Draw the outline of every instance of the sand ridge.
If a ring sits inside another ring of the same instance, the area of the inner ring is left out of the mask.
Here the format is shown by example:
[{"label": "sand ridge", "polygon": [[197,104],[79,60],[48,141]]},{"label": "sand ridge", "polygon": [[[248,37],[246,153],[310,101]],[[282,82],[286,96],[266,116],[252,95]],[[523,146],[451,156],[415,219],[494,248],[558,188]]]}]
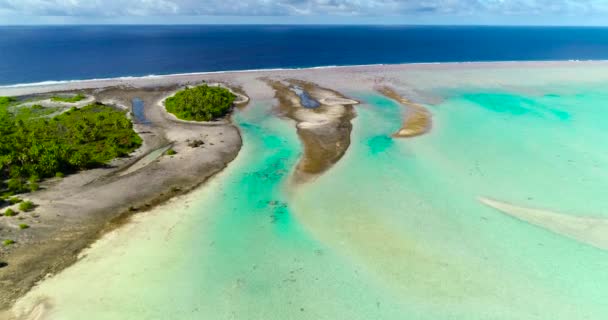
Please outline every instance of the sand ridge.
[{"label": "sand ridge", "polygon": [[[303,144],[304,153],[297,165],[293,179],[297,183],[310,181],[327,170],[342,158],[350,144],[350,134],[352,130],[351,120],[355,117],[353,105],[359,102],[347,98],[335,91],[322,87],[310,82],[294,79],[277,80],[265,79],[263,80],[275,90],[275,96],[278,101],[278,114],[295,121],[298,134]],[[302,105],[299,97],[292,89],[296,86],[307,93],[310,97],[318,102],[319,106],[315,108],[306,108]]]},{"label": "sand ridge", "polygon": [[508,203],[480,196],[479,201],[483,204],[518,219],[548,230],[555,233],[595,247],[604,250],[608,250],[608,219],[590,217],[576,216],[543,209],[523,207]]},{"label": "sand ridge", "polygon": [[407,108],[406,115],[402,126],[398,131],[393,134],[393,137],[402,138],[407,138],[422,135],[428,132],[432,126],[432,115],[425,107],[406,98],[400,95],[393,89],[387,86],[380,86],[376,90],[387,97],[396,101]]}]

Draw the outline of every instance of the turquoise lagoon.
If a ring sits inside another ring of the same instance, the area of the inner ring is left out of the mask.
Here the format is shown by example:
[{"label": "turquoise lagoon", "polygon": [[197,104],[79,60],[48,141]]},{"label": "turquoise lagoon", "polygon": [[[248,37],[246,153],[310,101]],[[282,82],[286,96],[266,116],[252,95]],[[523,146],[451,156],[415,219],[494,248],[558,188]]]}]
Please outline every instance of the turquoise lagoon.
[{"label": "turquoise lagoon", "polygon": [[41,302],[48,308],[48,319],[464,319],[606,319],[608,315],[608,252],[512,217],[479,202],[481,196],[524,207],[550,210],[571,216],[608,217],[608,142],[608,84],[539,88],[529,91],[472,88],[437,91],[444,97],[443,102],[429,107],[435,118],[432,132],[414,139],[395,140],[389,135],[401,126],[402,107],[381,96],[361,91],[352,95],[365,102],[357,107],[351,146],[344,159],[316,181],[294,187],[288,178],[302,151],[292,123],[269,115],[273,101],[258,101],[235,116],[245,138],[242,151],[230,166],[199,190],[147,213],[136,216],[131,224],[109,234],[93,246],[78,263],[42,283],[19,302],[15,310],[24,311]]}]

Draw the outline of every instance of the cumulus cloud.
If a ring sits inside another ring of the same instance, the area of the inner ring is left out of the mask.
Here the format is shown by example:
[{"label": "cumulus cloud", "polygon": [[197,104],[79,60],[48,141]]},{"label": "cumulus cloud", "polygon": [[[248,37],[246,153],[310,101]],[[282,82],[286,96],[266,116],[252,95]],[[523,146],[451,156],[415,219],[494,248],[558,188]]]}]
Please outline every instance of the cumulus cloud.
[{"label": "cumulus cloud", "polygon": [[512,15],[552,14],[557,15],[579,15],[608,13],[608,3],[604,0],[243,0],[239,1],[215,0],[0,0],[0,13],[42,16],[147,16],[151,15],[226,16],[298,16],[321,15],[363,16],[434,14],[457,15],[493,14]]}]

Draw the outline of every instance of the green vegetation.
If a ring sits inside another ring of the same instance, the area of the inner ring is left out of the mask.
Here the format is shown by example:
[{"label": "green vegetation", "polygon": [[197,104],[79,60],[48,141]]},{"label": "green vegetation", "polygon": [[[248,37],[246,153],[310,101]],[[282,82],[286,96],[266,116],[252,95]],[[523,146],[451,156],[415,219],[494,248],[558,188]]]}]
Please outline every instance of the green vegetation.
[{"label": "green vegetation", "polygon": [[236,97],[235,95],[225,88],[219,87],[210,87],[206,85],[202,85],[194,88],[188,88],[165,100],[165,106],[167,111],[173,114],[178,118],[183,120],[206,121],[214,120],[227,114],[231,108]]},{"label": "green vegetation", "polygon": [[17,101],[15,98],[9,97],[4,97],[0,96],[0,110],[4,108],[8,108],[11,104]]},{"label": "green vegetation", "polygon": [[0,194],[12,194],[36,190],[40,179],[57,176],[83,169],[98,167],[117,157],[125,156],[141,145],[142,139],[132,130],[132,124],[124,112],[102,104],[92,104],[79,109],[73,108],[66,112],[52,118],[28,117],[19,117],[8,111],[8,106],[14,99],[5,97],[0,99]]},{"label": "green vegetation", "polygon": [[176,150],[170,149],[166,151],[166,155],[170,155],[168,156],[174,155],[178,152],[174,151]]},{"label": "green vegetation", "polygon": [[15,241],[10,239],[7,239],[3,241],[3,245],[5,246],[9,246],[10,245],[15,244]]},{"label": "green vegetation", "polygon": [[10,208],[9,208],[5,210],[4,215],[4,216],[11,217],[17,215],[17,213],[13,210]]},{"label": "green vegetation", "polygon": [[35,191],[39,190],[39,184],[36,182],[34,182],[30,181],[29,186],[29,188],[31,192],[35,192]]},{"label": "green vegetation", "polygon": [[23,230],[26,229],[30,228],[30,226],[26,224],[20,224],[19,227],[19,229]]},{"label": "green vegetation", "polygon": [[31,201],[24,201],[19,204],[19,210],[26,212],[33,210],[35,206],[33,202]]},{"label": "green vegetation", "polygon": [[55,102],[60,102],[73,103],[78,102],[86,98],[86,96],[82,94],[79,93],[79,94],[70,97],[58,96],[54,96],[50,99]]},{"label": "green vegetation", "polygon": [[39,117],[49,116],[62,109],[58,107],[44,107],[40,105],[34,105],[29,107],[21,106],[23,107],[16,106],[18,107],[13,107],[13,115],[17,120],[21,120],[26,121],[29,119]]},{"label": "green vegetation", "polygon": [[19,101],[11,97],[0,97],[0,112],[8,112],[17,120],[25,120],[33,118],[40,117],[48,116],[62,109],[63,108],[57,107],[44,107],[38,104],[30,106],[19,106],[19,105],[28,101]]},{"label": "green vegetation", "polygon": [[19,203],[23,201],[21,198],[17,197],[10,197],[9,200],[9,202],[11,205]]}]

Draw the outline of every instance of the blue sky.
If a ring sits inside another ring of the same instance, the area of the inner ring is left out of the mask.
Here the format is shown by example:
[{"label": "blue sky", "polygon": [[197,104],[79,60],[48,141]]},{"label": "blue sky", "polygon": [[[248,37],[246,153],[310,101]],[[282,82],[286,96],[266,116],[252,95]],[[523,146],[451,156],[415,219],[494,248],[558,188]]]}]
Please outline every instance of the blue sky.
[{"label": "blue sky", "polygon": [[513,25],[608,25],[608,0],[402,0],[195,0],[0,0],[0,24],[183,24],[214,23],[233,24],[237,23],[290,24],[468,24]]}]

